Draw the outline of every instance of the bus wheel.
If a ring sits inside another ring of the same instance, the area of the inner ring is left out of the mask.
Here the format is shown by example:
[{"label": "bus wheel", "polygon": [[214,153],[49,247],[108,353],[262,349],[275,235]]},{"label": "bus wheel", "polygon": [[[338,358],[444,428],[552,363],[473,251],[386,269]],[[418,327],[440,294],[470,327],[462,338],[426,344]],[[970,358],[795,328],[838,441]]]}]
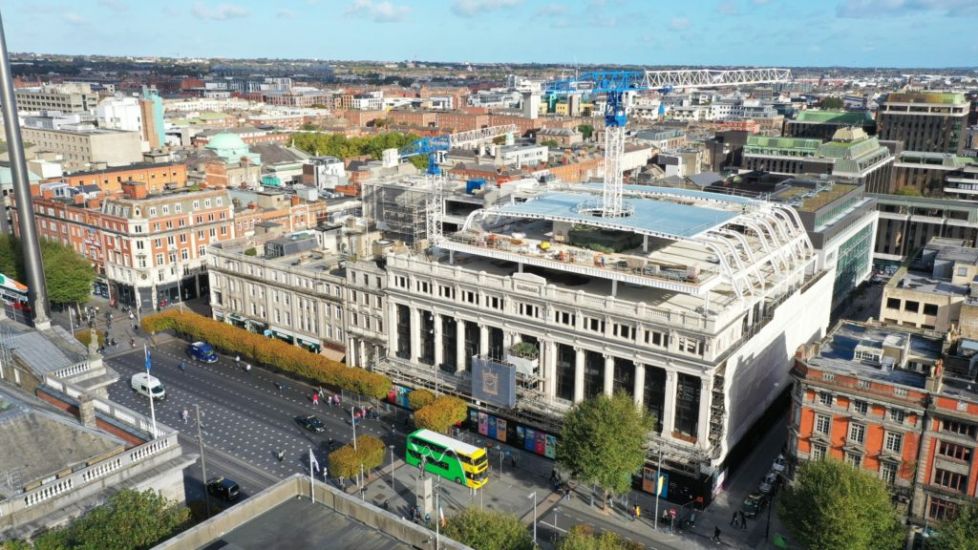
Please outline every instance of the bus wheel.
[{"label": "bus wheel", "polygon": [[458,477],[455,479],[456,483],[457,483],[461,485],[463,482],[462,478],[460,477]]}]

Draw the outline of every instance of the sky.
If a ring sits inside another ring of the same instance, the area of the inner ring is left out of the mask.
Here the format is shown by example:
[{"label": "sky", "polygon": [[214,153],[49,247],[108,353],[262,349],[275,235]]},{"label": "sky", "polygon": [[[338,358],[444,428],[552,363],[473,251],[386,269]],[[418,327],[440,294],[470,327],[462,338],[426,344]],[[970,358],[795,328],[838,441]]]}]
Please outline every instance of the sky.
[{"label": "sky", "polygon": [[0,7],[10,52],[185,57],[251,57],[394,61],[411,60],[474,62],[532,62],[576,64],[818,66],[891,67],[958,67],[978,65],[978,0],[163,0],[4,0]]}]

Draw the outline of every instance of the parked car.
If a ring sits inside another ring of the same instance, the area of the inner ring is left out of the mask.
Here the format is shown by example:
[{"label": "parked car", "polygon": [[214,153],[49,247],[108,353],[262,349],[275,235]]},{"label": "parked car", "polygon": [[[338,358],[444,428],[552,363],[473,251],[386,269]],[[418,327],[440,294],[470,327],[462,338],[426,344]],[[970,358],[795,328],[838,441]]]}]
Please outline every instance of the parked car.
[{"label": "parked car", "polygon": [[765,480],[760,485],[758,489],[759,492],[764,495],[769,495],[772,493],[774,485],[771,483]]},{"label": "parked car", "polygon": [[216,477],[207,482],[207,490],[209,494],[213,496],[229,502],[233,502],[239,498],[239,487],[237,483],[230,479],[223,477]]},{"label": "parked car", "polygon": [[136,392],[144,396],[158,400],[162,400],[166,398],[166,393],[163,385],[159,379],[147,373],[137,373],[132,375],[131,380],[131,388]]},{"label": "parked car", "polygon": [[301,427],[311,432],[320,433],[325,431],[325,426],[319,418],[313,415],[308,415],[304,416],[298,416],[294,419]]},{"label": "parked car", "polygon": [[211,345],[202,341],[191,343],[187,350],[188,355],[195,361],[201,361],[207,363],[214,363],[218,361],[218,356]]},{"label": "parked car", "polygon": [[755,518],[767,505],[767,497],[763,494],[759,492],[755,492],[748,495],[743,501],[742,510],[746,518]]},{"label": "parked car", "polygon": [[772,464],[771,471],[779,473],[779,474],[784,473],[786,467],[786,463],[785,459],[783,455],[779,454]]}]

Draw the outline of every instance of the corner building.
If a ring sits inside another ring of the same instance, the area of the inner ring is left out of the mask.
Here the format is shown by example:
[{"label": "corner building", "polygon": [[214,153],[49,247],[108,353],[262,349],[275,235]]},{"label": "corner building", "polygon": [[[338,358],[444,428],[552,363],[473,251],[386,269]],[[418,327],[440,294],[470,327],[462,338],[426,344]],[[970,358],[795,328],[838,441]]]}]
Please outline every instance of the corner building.
[{"label": "corner building", "polygon": [[669,498],[675,502],[710,501],[749,450],[745,437],[754,426],[766,423],[765,413],[787,388],[792,354],[799,345],[821,338],[828,323],[833,284],[832,268],[821,268],[798,214],[791,207],[739,197],[647,186],[628,188],[625,199],[629,215],[611,219],[590,215],[588,208],[600,197],[591,186],[577,186],[574,191],[529,192],[510,201],[471,212],[458,232],[444,233],[433,223],[428,254],[387,253],[388,358],[375,366],[405,387],[428,387],[457,394],[471,401],[470,416],[487,435],[550,457],[562,417],[573,404],[600,394],[627,393],[659,419],[650,439],[649,464],[642,476],[653,480],[654,457],[662,447],[669,476]]}]

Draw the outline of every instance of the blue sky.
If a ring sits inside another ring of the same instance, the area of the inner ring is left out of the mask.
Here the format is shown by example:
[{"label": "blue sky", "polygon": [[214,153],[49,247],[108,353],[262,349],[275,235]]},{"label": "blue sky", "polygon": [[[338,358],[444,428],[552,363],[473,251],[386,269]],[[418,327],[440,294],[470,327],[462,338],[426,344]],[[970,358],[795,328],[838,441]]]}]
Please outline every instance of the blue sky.
[{"label": "blue sky", "polygon": [[655,65],[915,66],[919,67],[978,66],[978,0],[261,0],[68,0],[4,0],[2,9],[9,50],[75,54],[148,55],[191,57],[293,57],[336,59],[402,60],[407,59],[485,62],[621,63]]}]

